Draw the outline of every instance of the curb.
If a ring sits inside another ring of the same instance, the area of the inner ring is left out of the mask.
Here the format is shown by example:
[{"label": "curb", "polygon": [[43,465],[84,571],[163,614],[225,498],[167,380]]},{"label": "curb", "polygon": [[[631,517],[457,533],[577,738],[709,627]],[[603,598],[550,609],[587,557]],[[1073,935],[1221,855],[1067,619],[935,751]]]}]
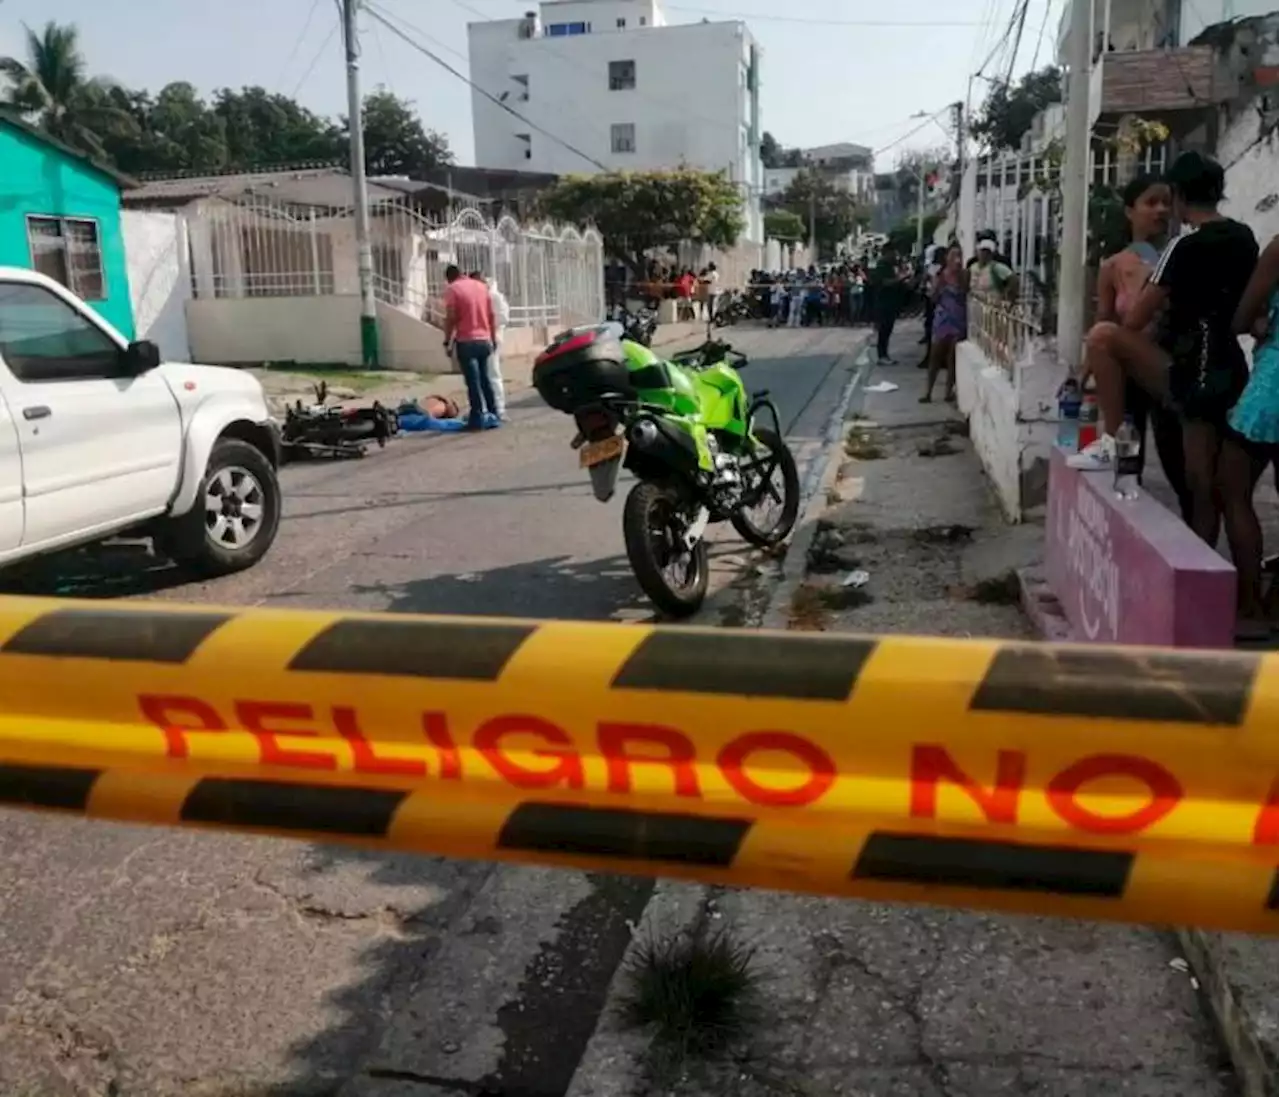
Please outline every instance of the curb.
[{"label": "curb", "polygon": [[[1207,932],[1192,928],[1180,928],[1175,931],[1177,942],[1200,988],[1245,1097],[1274,1097],[1280,1090],[1280,1075],[1277,1068],[1277,1034],[1274,1020],[1268,1025],[1262,1019],[1266,1010],[1263,1000],[1274,1009],[1276,994],[1274,985],[1251,992],[1234,974],[1238,972],[1277,972],[1277,944],[1275,940]],[[1018,570],[1022,607],[1038,633],[1048,642],[1074,642],[1069,625],[1043,574],[1036,567]],[[1260,999],[1258,1010],[1247,1000],[1250,996]]]},{"label": "curb", "polygon": [[[1205,995],[1245,1097],[1275,1097],[1280,1086],[1277,1070],[1276,1031],[1264,1032],[1255,1012],[1245,1002],[1247,994],[1232,976],[1233,971],[1254,967],[1254,958],[1235,954],[1236,943],[1246,952],[1269,949],[1269,956],[1262,960],[1262,969],[1274,973],[1276,969],[1276,941],[1225,934],[1210,934],[1198,929],[1176,930],[1177,939],[1192,971]],[[1268,992],[1274,1007],[1275,991],[1271,988]]]},{"label": "curb", "polygon": [[781,577],[770,598],[760,624],[760,628],[786,630],[789,619],[789,605],[796,589],[803,581],[807,572],[808,556],[827,505],[827,493],[834,485],[840,468],[846,458],[839,444],[848,413],[860,393],[873,366],[869,336],[856,353],[856,367],[845,387],[824,432],[823,445],[829,450],[825,462],[816,462],[809,476],[809,496],[803,515],[792,536],[783,563]]}]

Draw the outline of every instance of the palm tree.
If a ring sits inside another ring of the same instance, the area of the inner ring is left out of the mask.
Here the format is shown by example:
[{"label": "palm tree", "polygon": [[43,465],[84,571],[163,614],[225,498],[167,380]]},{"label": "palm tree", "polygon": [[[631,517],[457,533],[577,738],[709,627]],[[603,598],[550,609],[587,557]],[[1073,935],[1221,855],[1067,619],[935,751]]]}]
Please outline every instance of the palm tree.
[{"label": "palm tree", "polygon": [[78,33],[75,25],[60,25],[50,20],[39,34],[26,27],[28,59],[24,61],[11,57],[0,57],[0,77],[6,77],[10,87],[0,96],[0,105],[29,116],[49,135],[90,155],[104,156],[103,135],[131,124],[128,115],[109,101],[107,84],[101,80],[85,78],[86,65],[78,43]]}]

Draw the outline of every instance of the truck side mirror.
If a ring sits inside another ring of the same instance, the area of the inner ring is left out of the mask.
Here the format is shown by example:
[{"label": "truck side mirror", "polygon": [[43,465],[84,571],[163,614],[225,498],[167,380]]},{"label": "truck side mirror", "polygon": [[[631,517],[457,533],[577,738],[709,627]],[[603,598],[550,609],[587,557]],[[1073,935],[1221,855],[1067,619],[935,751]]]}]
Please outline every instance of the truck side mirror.
[{"label": "truck side mirror", "polygon": [[121,356],[121,363],[123,371],[129,376],[139,376],[159,366],[161,362],[161,358],[158,346],[149,340],[141,340],[130,343]]}]

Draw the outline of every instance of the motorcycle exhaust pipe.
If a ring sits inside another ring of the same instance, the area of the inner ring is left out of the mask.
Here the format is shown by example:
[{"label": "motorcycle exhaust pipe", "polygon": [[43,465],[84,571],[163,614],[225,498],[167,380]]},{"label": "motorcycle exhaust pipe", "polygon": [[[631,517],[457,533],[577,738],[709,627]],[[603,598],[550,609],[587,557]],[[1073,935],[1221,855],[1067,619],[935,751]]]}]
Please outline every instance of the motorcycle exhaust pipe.
[{"label": "motorcycle exhaust pipe", "polygon": [[658,426],[650,419],[640,419],[631,426],[629,433],[629,439],[631,444],[642,450],[651,449],[661,436]]}]

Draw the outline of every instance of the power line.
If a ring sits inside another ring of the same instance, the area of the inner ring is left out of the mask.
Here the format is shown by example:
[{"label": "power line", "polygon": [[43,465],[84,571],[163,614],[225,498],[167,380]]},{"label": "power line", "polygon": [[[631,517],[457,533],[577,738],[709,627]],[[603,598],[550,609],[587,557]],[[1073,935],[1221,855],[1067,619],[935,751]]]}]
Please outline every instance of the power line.
[{"label": "power line", "polygon": [[391,32],[504,111],[510,114],[526,125],[602,171],[606,172],[610,170],[607,166],[550,131],[530,120],[497,97],[482,88],[426,47],[391,22],[379,8],[366,3],[364,9]]},{"label": "power line", "polygon": [[[426,41],[466,62],[469,70],[470,56],[441,41],[407,19],[399,13],[383,8],[386,14],[394,18],[405,28],[423,37]],[[607,144],[611,138],[604,131],[598,128],[596,123],[582,114],[571,104],[561,102],[556,109],[570,113],[582,127],[592,131],[596,136],[604,139]],[[477,14],[482,14],[476,9],[472,8],[458,0],[453,0],[459,7]]]},{"label": "power line", "polygon": [[1031,66],[1031,71],[1035,72],[1037,68],[1039,52],[1042,45],[1045,32],[1051,8],[1051,5],[1046,4],[1045,9],[1040,28],[1037,35],[1036,44]]},{"label": "power line", "polygon": [[980,22],[971,20],[959,21],[943,20],[908,21],[898,20],[863,20],[831,19],[782,15],[760,12],[726,12],[710,9],[680,5],[666,5],[668,11],[682,11],[695,14],[720,16],[723,21],[751,21],[780,22],[806,25],[844,27],[897,29],[925,29],[937,27],[967,27],[982,26]]},{"label": "power line", "polygon": [[1014,36],[1005,71],[1004,82],[1006,86],[1010,84],[1021,43],[1026,17],[1028,4],[1027,0],[1023,0],[1017,13],[1017,29]]},{"label": "power line", "polygon": [[[657,96],[638,87],[627,89],[637,97],[659,105],[681,119],[697,120],[720,129],[738,129],[738,123],[727,123],[722,119],[714,119],[691,110],[687,100],[679,100]],[[560,59],[570,66],[584,72],[590,72],[577,59],[548,44],[548,39],[544,37],[538,40],[541,47],[547,54]],[[451,0],[458,8],[482,17],[486,14],[463,0]],[[406,20],[400,19],[406,26],[410,26]]]},{"label": "power line", "polygon": [[309,31],[320,0],[312,0],[301,30],[281,71],[286,74],[291,67]]},{"label": "power line", "polygon": [[289,97],[295,99],[314,70],[319,60],[337,32],[339,24],[335,21],[301,76]]}]

